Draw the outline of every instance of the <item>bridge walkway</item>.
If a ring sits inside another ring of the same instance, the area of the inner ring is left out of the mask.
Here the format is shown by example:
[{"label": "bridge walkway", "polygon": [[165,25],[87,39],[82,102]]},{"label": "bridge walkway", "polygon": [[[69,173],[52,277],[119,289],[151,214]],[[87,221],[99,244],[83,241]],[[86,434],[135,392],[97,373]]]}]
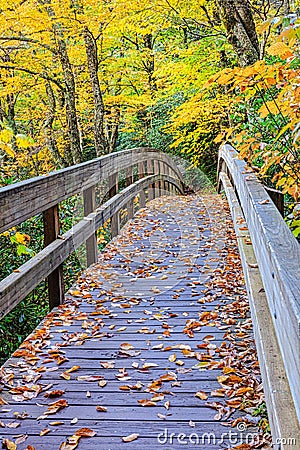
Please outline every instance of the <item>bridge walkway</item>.
[{"label": "bridge walkway", "polygon": [[117,450],[125,448],[166,449],[197,448],[213,450],[238,447],[248,450],[256,435],[258,418],[251,415],[264,400],[240,258],[229,209],[220,196],[190,196],[159,197],[139,211],[100,255],[99,260],[86,271],[67,295],[66,303],[53,310],[1,369],[2,391],[1,395],[0,433],[7,448],[22,450],[82,449]]}]

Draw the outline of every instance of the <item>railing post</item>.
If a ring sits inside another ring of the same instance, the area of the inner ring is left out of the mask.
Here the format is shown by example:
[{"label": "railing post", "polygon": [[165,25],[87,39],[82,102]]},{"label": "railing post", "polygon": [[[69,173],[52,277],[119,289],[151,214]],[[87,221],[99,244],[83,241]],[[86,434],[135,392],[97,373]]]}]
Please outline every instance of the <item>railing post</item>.
[{"label": "railing post", "polygon": [[264,186],[267,192],[275,205],[279,211],[282,217],[284,217],[285,213],[284,199],[284,195],[282,192],[275,189],[270,188],[266,186]]},{"label": "railing post", "polygon": [[[145,172],[145,165],[144,161],[138,163],[138,178],[140,179],[144,178]],[[140,208],[144,208],[146,203],[145,192],[143,188],[140,192],[139,197],[139,204]]]},{"label": "railing post", "polygon": [[[111,198],[118,193],[118,173],[114,174],[109,176],[108,180],[109,188],[109,198]],[[111,217],[111,221],[110,225],[111,229],[111,233],[112,237],[114,237],[118,235],[120,231],[120,227],[119,212],[117,212]]]},{"label": "railing post", "polygon": [[[155,175],[160,173],[160,167],[159,162],[158,160],[154,160],[154,173]],[[154,184],[154,198],[159,197],[159,183],[157,180]]]},{"label": "railing post", "polygon": [[[147,159],[147,174],[149,175],[153,174],[153,162],[150,158],[148,161]],[[151,201],[154,197],[154,185],[152,184],[153,185],[149,185],[148,190],[148,201]]]},{"label": "railing post", "polygon": [[[131,185],[133,182],[133,167],[131,166],[126,169],[126,187]],[[134,215],[134,199],[133,199],[128,202],[126,207],[127,209],[128,220],[132,219]]]},{"label": "railing post", "polygon": [[[87,267],[97,262],[98,258],[97,235],[96,231],[86,242]],[[86,216],[92,212],[96,209],[96,188],[97,187],[93,186],[83,191],[84,205],[84,215]]]},{"label": "railing post", "polygon": [[[64,293],[63,270],[63,266],[61,265],[53,271],[47,278],[49,303],[50,310],[64,302]],[[44,234],[44,246],[47,246],[57,239],[60,233],[59,207],[56,205],[48,209],[43,212]]]},{"label": "railing post", "polygon": [[[164,194],[167,195],[169,195],[169,182],[164,180],[163,183]],[[169,166],[167,164],[163,163],[163,172],[165,175],[169,175]]]}]

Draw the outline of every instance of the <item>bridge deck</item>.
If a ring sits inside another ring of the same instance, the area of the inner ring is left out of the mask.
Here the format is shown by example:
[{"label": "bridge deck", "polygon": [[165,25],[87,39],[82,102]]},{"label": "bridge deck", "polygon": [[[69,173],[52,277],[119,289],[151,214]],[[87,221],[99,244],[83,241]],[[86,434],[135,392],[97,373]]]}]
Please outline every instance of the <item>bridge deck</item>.
[{"label": "bridge deck", "polygon": [[[57,310],[53,310],[2,369],[3,390],[1,394],[0,436],[17,443],[17,449],[74,449],[97,450],[180,448],[185,447],[215,449],[233,447],[252,438],[257,430],[249,414],[262,398],[261,380],[252,334],[251,323],[235,236],[229,213],[218,196],[203,197],[190,196],[156,199],[127,225],[120,236],[109,244],[100,256],[99,263],[88,269],[68,295],[68,301]],[[213,433],[209,444],[206,433]],[[187,437],[177,438],[179,433],[185,433]],[[229,438],[229,431],[238,433]],[[125,436],[130,442],[122,442]]]}]

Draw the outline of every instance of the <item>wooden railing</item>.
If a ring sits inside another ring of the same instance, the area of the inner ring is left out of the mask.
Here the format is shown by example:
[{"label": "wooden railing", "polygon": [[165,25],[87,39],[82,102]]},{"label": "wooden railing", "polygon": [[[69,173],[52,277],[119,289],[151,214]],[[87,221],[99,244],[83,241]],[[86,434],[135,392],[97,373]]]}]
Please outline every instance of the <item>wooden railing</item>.
[{"label": "wooden railing", "polygon": [[[250,264],[244,260],[244,270],[249,296],[253,303],[253,310],[259,311],[258,304],[260,296],[266,296],[266,307],[258,313],[256,320],[260,321],[269,316],[263,327],[268,329],[260,329],[255,322],[253,331],[257,330],[256,338],[258,350],[261,354],[260,363],[261,363],[266,396],[269,401],[269,412],[274,432],[277,436],[281,433],[279,429],[281,421],[289,422],[288,414],[293,405],[285,409],[285,417],[278,417],[280,408],[284,408],[289,388],[298,419],[300,419],[300,247],[265,188],[252,171],[247,168],[245,161],[238,159],[236,151],[229,145],[225,145],[220,150],[218,175],[219,191],[224,189],[230,204],[236,228],[237,234],[243,229],[248,228],[249,235],[247,243],[252,247],[256,258],[255,264]],[[260,290],[252,286],[248,275],[258,266],[263,285]],[[276,367],[282,359],[288,385],[284,384],[284,376],[280,375],[278,381],[273,380],[279,373]],[[266,342],[272,334],[274,328],[275,342]],[[243,222],[243,216],[246,222],[246,228]],[[238,239],[241,245],[244,239]],[[278,347],[278,354],[273,350]]]},{"label": "wooden railing", "polygon": [[[0,317],[6,315],[42,281],[48,277],[48,284],[50,308],[57,306],[64,301],[63,274],[62,263],[81,245],[86,243],[87,263],[89,265],[97,261],[97,243],[96,232],[107,220],[111,218],[111,233],[113,237],[119,233],[119,210],[126,208],[128,219],[132,218],[134,212],[133,201],[138,195],[140,207],[144,207],[147,193],[148,200],[167,192],[182,193],[183,187],[181,173],[171,158],[167,155],[150,148],[137,148],[110,154],[82,164],[77,165],[0,189],[0,233],[13,227],[38,214],[43,213],[44,227],[44,240],[45,248],[18,269],[0,282]],[[75,224],[71,229],[60,236],[59,203],[79,193],[83,194],[84,204],[84,219]],[[97,208],[96,203],[96,187],[98,182],[108,179],[109,200]],[[121,170],[126,170],[126,188],[118,192],[118,175]],[[134,182],[134,173],[138,179]]]}]

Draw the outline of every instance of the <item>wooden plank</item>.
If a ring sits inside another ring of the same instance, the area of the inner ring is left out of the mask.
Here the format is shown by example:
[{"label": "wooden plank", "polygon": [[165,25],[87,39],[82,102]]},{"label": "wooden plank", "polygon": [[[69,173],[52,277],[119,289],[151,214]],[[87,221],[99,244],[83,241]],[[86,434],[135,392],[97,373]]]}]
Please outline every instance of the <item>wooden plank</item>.
[{"label": "wooden plank", "polygon": [[136,148],[110,154],[91,161],[54,172],[47,175],[34,178],[5,187],[0,189],[0,208],[1,212],[0,221],[0,233],[51,207],[76,194],[96,185],[99,181],[106,179],[112,174],[131,166],[133,164],[151,159],[158,159],[164,161],[170,168],[173,177],[182,182],[182,177],[173,160],[167,155],[150,148]]},{"label": "wooden plank", "polygon": [[241,218],[243,218],[243,214],[233,188],[227,175],[221,171],[220,178],[223,186],[229,203],[238,240],[239,247],[251,309],[254,328],[254,333],[259,359],[268,410],[268,418],[270,423],[273,441],[281,443],[281,450],[289,448],[285,439],[287,436],[295,438],[297,442],[300,442],[300,429],[296,411],[288,382],[284,365],[281,355],[267,300],[257,262],[252,246],[246,245],[249,238],[249,232],[241,229]]},{"label": "wooden plank", "polygon": [[240,203],[248,226],[255,255],[258,263],[266,294],[281,353],[292,393],[299,421],[300,419],[300,287],[299,283],[300,275],[300,246],[283,220],[278,210],[270,200],[264,188],[257,180],[254,173],[247,172],[245,162],[237,159],[237,153],[231,146],[227,145],[220,149],[220,160],[225,162],[230,172],[239,196]]},{"label": "wooden plank", "polygon": [[[118,235],[120,231],[120,222],[119,211],[118,211],[110,217],[110,225],[111,237],[114,237]],[[118,192],[118,174],[117,172],[109,176],[108,180],[109,192],[109,198],[113,198]]]},{"label": "wooden plank", "polygon": [[[145,161],[138,163],[138,178],[140,179],[144,178],[145,174]],[[139,206],[140,208],[144,208],[146,204],[145,190],[141,190],[139,196]]]},{"label": "wooden plank", "polygon": [[[97,411],[96,408],[97,404],[93,404],[94,407],[83,405],[71,405],[55,414],[55,420],[71,420],[75,417],[81,416],[93,421],[102,420],[124,421],[129,420],[143,421],[145,420],[150,421],[157,418],[158,413],[165,415],[166,411],[163,404],[159,404],[154,408],[147,408],[137,405],[136,407],[130,406],[115,406],[112,408],[107,408],[107,412],[103,413]],[[203,421],[213,421],[214,417],[216,413],[215,410],[201,406],[201,401],[199,400],[199,407],[188,407],[174,408],[172,411],[172,420],[190,420],[197,421],[200,415]],[[39,417],[48,408],[44,406],[38,406],[34,404],[27,405],[22,403],[18,405],[18,412],[21,413],[25,410],[29,415],[29,417]],[[12,418],[14,417],[13,412],[1,412],[1,419]],[[236,414],[231,417],[235,417],[238,415]],[[101,405],[102,406],[106,406],[109,404]],[[202,409],[200,414],[200,409]]]},{"label": "wooden plank", "polygon": [[[87,239],[86,244],[87,267],[88,267],[98,261],[98,257],[97,233],[96,231],[91,237]],[[96,209],[96,187],[92,186],[83,192],[84,204],[84,215],[87,216],[91,213]]]},{"label": "wooden plank", "polygon": [[[63,267],[61,263],[60,265],[53,270],[49,275],[47,279],[48,289],[49,307],[51,309],[63,303],[64,299],[64,288],[63,271]],[[57,239],[60,233],[59,209],[57,204],[43,212],[44,234],[44,246],[46,247]],[[52,261],[49,261],[50,266]]]},{"label": "wooden plank", "polygon": [[[126,188],[120,193],[111,198],[94,212],[90,214],[78,223],[70,230],[62,236],[57,239],[19,268],[18,272],[14,272],[0,282],[0,318],[5,315],[27,295],[43,280],[58,267],[81,245],[99,229],[107,220],[119,212],[126,204],[130,198],[134,198],[140,191],[162,177],[161,175],[150,175],[138,181]],[[168,177],[169,182],[175,184],[180,191],[180,187],[175,179]]]},{"label": "wooden plank", "polygon": [[[199,283],[198,277],[191,277],[187,269],[171,288],[145,299],[142,293],[138,304],[132,304],[126,313],[118,304],[123,302],[116,286],[113,295],[109,294],[112,288],[105,289],[105,280],[112,283],[126,277],[123,271],[128,270],[127,280],[123,285],[128,302],[136,303],[131,293],[130,271],[149,268],[149,260],[159,272],[153,272],[158,279],[150,278],[149,283],[152,287],[158,280],[168,286],[171,280],[159,279],[168,269],[169,262],[189,254],[180,251],[170,255],[165,247],[165,239],[158,240],[163,230],[166,239],[179,248],[178,240],[187,247],[194,238],[192,223],[198,229],[203,221],[207,227],[214,228],[214,221],[208,221],[207,216],[194,210],[195,216],[191,224],[176,217],[170,223],[170,215],[176,216],[176,209],[162,201],[156,201],[148,215],[146,210],[133,221],[118,239],[100,255],[99,264],[86,272],[69,294],[72,300],[51,312],[29,338],[22,349],[30,353],[28,362],[23,354],[10,359],[1,370],[1,377],[12,373],[11,384],[15,387],[27,385],[31,396],[41,386],[44,390],[61,389],[66,393],[56,399],[45,398],[43,392],[21,403],[4,383],[1,398],[9,403],[1,405],[1,435],[15,441],[17,434],[29,435],[24,443],[18,445],[18,450],[24,450],[29,444],[38,449],[55,449],[78,429],[84,427],[95,429],[97,437],[79,441],[78,448],[120,449],[128,447],[137,450],[143,445],[149,450],[162,448],[156,437],[166,429],[175,433],[210,433],[221,442],[204,442],[203,447],[215,450],[225,446],[224,432],[237,430],[214,420],[217,410],[207,406],[206,401],[195,397],[197,390],[207,392],[209,402],[217,401],[225,406],[227,398],[213,397],[212,391],[219,388],[218,376],[224,375],[223,368],[229,359],[231,339],[236,340],[235,333],[230,334],[229,329],[219,330],[218,326],[229,316],[236,319],[235,329],[239,330],[239,318],[245,319],[242,306],[246,304],[245,293],[239,273],[218,296],[218,271],[215,276],[216,285],[194,284],[193,280]],[[197,347],[209,333],[209,354],[216,362],[224,357],[219,369],[205,370],[202,364],[198,368],[199,359],[183,353],[178,347],[185,343],[201,353],[201,359],[206,350]],[[183,331],[186,321],[192,318],[198,319],[202,311],[217,310],[221,320],[203,327],[191,339]],[[151,408],[141,406],[137,400],[153,397],[154,393],[148,392],[151,383],[168,372],[173,372],[172,380],[164,382],[158,394],[163,393],[164,398]],[[49,404],[59,399],[66,399],[69,405],[53,415],[37,420],[47,409]],[[211,256],[217,266],[216,256],[200,250],[194,260],[202,263],[201,271],[205,272]],[[121,193],[106,203],[110,205],[109,215],[129,199]],[[161,176],[147,176],[139,181],[139,188],[153,182],[173,179]],[[127,358],[119,350],[124,342],[132,343],[136,353]],[[136,333],[146,324],[135,321],[144,316],[150,328],[156,328],[155,334]],[[192,300],[191,294],[195,292],[200,295],[203,289],[208,303],[204,305]],[[125,384],[134,385],[141,382],[140,392],[125,392],[119,388]],[[122,443],[121,438],[132,432],[139,433],[139,438],[130,444]],[[108,383],[103,387],[99,386],[97,378],[94,382],[76,378],[94,376],[103,377]],[[97,225],[99,209],[87,217],[94,225],[87,229],[87,235]],[[163,343],[176,346],[169,351],[153,350],[151,346]],[[216,234],[206,233],[203,244],[219,243]],[[181,198],[171,200],[174,206],[178,205],[179,216],[185,205],[190,204]],[[246,412],[236,410],[229,420],[237,418],[242,421]],[[53,361],[55,348],[65,357],[66,361]],[[175,353],[183,363],[183,367],[169,360],[169,356]],[[166,321],[171,327],[171,337],[162,335]],[[247,341],[248,349],[252,344],[251,333],[248,329],[249,339],[243,335],[239,340]],[[17,420],[21,423],[16,430],[5,425]],[[240,268],[231,266],[226,269],[231,277]],[[67,369],[72,368],[69,381],[61,376]],[[147,370],[142,367],[147,361],[158,365]],[[15,413],[27,412],[28,416],[19,421]],[[143,233],[149,236],[149,246],[140,238]],[[118,379],[124,368],[128,373],[128,378]],[[234,241],[230,238],[230,252],[236,252]],[[107,412],[96,411],[97,405],[106,406]],[[226,260],[226,249],[220,250],[221,260]],[[105,368],[105,362],[115,362],[114,368]],[[51,430],[46,436],[39,436],[45,427]],[[133,195],[137,187],[131,186],[125,189]],[[237,342],[237,359],[231,364],[238,364],[240,349]],[[237,301],[241,310],[233,312],[232,308]],[[171,443],[170,448],[178,450],[182,445]],[[188,268],[193,269],[193,259],[188,259]],[[176,289],[179,295],[178,300],[172,297]],[[136,259],[136,248],[140,250],[140,258]],[[252,365],[246,363],[245,369],[251,371]],[[254,373],[259,373],[254,359]],[[183,268],[184,258],[179,265],[179,271]],[[223,301],[227,303],[228,310],[222,306]],[[178,317],[168,317],[178,311]],[[153,319],[157,312],[161,320]],[[35,349],[38,360],[33,361]],[[72,426],[74,417],[79,420]],[[153,224],[157,229],[152,235]],[[79,239],[75,231],[75,243]],[[115,329],[107,328],[114,323]],[[224,333],[227,333],[225,348]],[[197,246],[191,250],[197,253]],[[168,399],[171,405],[164,405]],[[93,298],[86,294],[89,290]],[[56,425],[61,420],[64,425]],[[161,214],[156,213],[161,208]]]},{"label": "wooden plank", "polygon": [[[127,213],[128,220],[131,220],[133,218],[134,214],[134,205],[133,200],[135,199],[131,199],[126,205]],[[127,187],[131,185],[133,182],[133,167],[131,166],[126,169],[126,185]]]},{"label": "wooden plank", "polygon": [[[147,174],[149,175],[154,173],[153,165],[153,161],[149,154],[149,158],[147,160]],[[153,185],[149,185],[148,188],[148,201],[151,201],[154,197],[154,187]]]},{"label": "wooden plank", "polygon": [[[81,427],[86,428],[92,428],[97,432],[97,436],[90,438],[83,438],[79,443],[78,449],[91,450],[99,449],[118,450],[122,449],[139,450],[142,448],[154,450],[168,449],[177,450],[182,450],[182,448],[201,448],[205,450],[220,450],[220,448],[231,448],[234,443],[242,441],[243,433],[239,432],[237,428],[231,429],[227,429],[220,424],[209,422],[196,422],[195,428],[191,428],[187,420],[183,420],[177,423],[177,429],[175,423],[169,419],[165,422],[155,420],[151,421],[137,422],[135,428],[127,421],[114,422],[115,432],[106,425],[112,421],[103,420],[98,418],[95,422],[89,422],[85,420],[72,427],[69,423],[62,427],[56,426],[57,427],[49,426],[51,432],[45,436],[40,437],[38,431],[42,431],[42,426],[46,426],[47,422],[41,423],[39,429],[34,425],[35,432],[23,443],[18,445],[18,450],[25,450],[28,444],[39,450],[57,449]],[[141,432],[136,441],[128,443],[122,441],[122,437],[138,432],[141,426]],[[248,438],[251,443],[251,428],[248,433]],[[255,433],[253,431],[253,439],[255,443],[254,437]],[[215,431],[211,431],[212,427]]]},{"label": "wooden plank", "polygon": [[[153,192],[154,198],[156,198],[160,196],[160,186],[158,180],[156,183],[155,181],[153,188]],[[153,169],[153,173],[155,174],[159,174],[160,172],[160,165],[158,160],[154,160]]]}]

